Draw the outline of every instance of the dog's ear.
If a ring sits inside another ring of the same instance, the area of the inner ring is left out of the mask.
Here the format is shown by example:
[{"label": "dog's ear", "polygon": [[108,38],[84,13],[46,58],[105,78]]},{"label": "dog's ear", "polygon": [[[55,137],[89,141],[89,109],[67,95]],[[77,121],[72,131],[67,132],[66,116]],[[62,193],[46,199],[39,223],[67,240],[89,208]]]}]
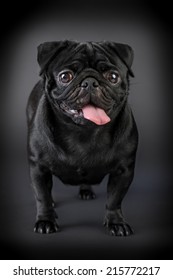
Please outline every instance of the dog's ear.
[{"label": "dog's ear", "polygon": [[68,41],[55,41],[51,42],[47,42],[40,44],[37,48],[38,53],[37,54],[37,60],[40,67],[40,75],[42,75],[45,70],[46,70],[48,66],[58,53],[66,47],[67,47],[68,43]]},{"label": "dog's ear", "polygon": [[107,46],[108,50],[113,54],[113,53],[117,55],[121,61],[125,64],[128,69],[129,75],[133,77],[134,77],[133,71],[132,71],[131,67],[133,62],[134,56],[134,52],[132,48],[128,45],[127,44],[123,44],[112,42],[108,42],[108,41],[103,43]]}]

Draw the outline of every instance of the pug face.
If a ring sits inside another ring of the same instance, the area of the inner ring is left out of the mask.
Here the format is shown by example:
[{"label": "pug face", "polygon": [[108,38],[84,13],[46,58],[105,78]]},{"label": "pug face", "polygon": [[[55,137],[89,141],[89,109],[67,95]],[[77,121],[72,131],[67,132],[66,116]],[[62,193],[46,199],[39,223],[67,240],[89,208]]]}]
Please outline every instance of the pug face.
[{"label": "pug face", "polygon": [[133,60],[133,53],[131,48],[127,45],[108,42],[95,43],[91,42],[87,43],[79,43],[71,41],[62,41],[64,42],[43,43],[38,50],[38,59],[41,69],[41,74],[44,80],[46,93],[48,98],[52,105],[59,114],[63,114],[79,125],[91,124],[101,125],[105,125],[115,118],[119,111],[125,103],[127,99],[129,87],[129,75],[134,76],[130,68]]}]

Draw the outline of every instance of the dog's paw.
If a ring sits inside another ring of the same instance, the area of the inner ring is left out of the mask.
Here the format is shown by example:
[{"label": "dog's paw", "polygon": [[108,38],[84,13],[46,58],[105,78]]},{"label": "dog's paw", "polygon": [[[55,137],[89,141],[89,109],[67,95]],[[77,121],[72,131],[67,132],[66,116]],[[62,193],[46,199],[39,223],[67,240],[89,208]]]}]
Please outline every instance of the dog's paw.
[{"label": "dog's paw", "polygon": [[105,223],[104,225],[106,230],[106,233],[112,236],[128,236],[133,234],[133,230],[132,229],[129,225],[125,223],[109,224],[109,225]]},{"label": "dog's paw", "polygon": [[45,220],[45,221],[43,220],[39,220],[41,221],[37,221],[34,228],[34,232],[42,234],[47,234],[54,233],[58,231],[59,231],[59,227],[56,222]]},{"label": "dog's paw", "polygon": [[84,190],[80,190],[78,196],[80,199],[85,200],[89,200],[97,198],[96,197],[95,193],[91,190],[86,190],[88,189]]}]

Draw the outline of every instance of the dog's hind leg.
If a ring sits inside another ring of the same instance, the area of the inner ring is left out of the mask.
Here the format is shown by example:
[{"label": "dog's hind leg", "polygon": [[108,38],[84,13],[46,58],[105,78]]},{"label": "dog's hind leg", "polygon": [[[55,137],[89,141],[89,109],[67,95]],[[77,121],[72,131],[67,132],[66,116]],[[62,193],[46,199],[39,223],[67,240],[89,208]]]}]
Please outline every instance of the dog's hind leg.
[{"label": "dog's hind leg", "polygon": [[80,199],[85,200],[95,199],[96,197],[96,196],[93,190],[91,185],[83,184],[80,186],[78,197],[79,196]]}]

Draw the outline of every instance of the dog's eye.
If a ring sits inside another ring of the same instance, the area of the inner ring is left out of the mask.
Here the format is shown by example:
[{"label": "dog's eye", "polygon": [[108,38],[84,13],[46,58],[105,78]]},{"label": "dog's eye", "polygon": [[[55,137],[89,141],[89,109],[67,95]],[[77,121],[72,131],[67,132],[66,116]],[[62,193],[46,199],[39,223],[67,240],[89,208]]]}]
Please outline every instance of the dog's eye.
[{"label": "dog's eye", "polygon": [[105,74],[105,78],[111,82],[111,83],[116,84],[120,81],[120,77],[118,73],[114,71],[110,71]]},{"label": "dog's eye", "polygon": [[59,76],[59,81],[62,83],[69,83],[73,78],[73,73],[70,71],[65,71],[67,72],[60,73]]}]

